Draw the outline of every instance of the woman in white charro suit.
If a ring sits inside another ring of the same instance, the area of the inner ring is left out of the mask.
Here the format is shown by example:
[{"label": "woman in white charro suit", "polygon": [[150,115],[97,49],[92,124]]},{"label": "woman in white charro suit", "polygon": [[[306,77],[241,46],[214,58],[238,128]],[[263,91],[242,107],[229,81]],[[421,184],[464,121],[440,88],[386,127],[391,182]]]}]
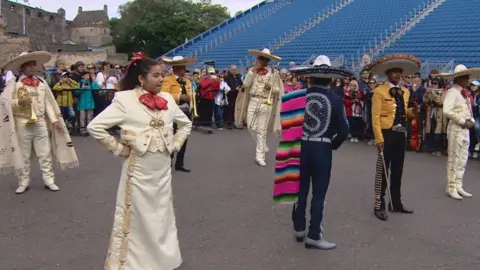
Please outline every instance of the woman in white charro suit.
[{"label": "woman in white charro suit", "polygon": [[[172,198],[171,177],[171,154],[179,150],[191,131],[192,123],[177,105],[170,93],[161,92],[162,80],[162,67],[158,62],[146,57],[141,53],[136,53],[127,69],[127,74],[120,84],[122,89],[130,89],[117,93],[111,104],[90,123],[87,128],[90,134],[115,155],[127,158],[123,164],[117,198],[114,222],[110,239],[105,269],[123,269],[128,270],[151,269],[161,269],[170,270],[179,267],[182,262],[179,246]],[[120,143],[108,133],[108,129],[118,125],[121,129],[121,138]],[[174,122],[178,128],[174,136],[173,127]]]}]

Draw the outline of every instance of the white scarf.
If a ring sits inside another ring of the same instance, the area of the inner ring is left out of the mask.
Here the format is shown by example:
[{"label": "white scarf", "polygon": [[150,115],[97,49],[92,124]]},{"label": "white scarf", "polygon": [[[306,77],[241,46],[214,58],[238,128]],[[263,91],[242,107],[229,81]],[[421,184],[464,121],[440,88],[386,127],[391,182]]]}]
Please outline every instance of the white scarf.
[{"label": "white scarf", "polygon": [[[0,97],[0,115],[1,119],[0,126],[0,174],[8,174],[14,172],[17,174],[24,168],[25,164],[22,153],[20,149],[18,135],[15,126],[15,122],[12,109],[12,99],[16,84],[16,80],[8,81],[8,83]],[[51,142],[52,152],[58,163],[62,169],[78,167],[79,163],[75,150],[64,121],[62,117],[60,109],[54,97],[52,92],[45,81],[40,81],[45,84],[46,90],[45,94],[46,102],[46,106],[52,107],[62,129],[62,132],[55,129],[47,117],[47,125],[51,132]]]}]

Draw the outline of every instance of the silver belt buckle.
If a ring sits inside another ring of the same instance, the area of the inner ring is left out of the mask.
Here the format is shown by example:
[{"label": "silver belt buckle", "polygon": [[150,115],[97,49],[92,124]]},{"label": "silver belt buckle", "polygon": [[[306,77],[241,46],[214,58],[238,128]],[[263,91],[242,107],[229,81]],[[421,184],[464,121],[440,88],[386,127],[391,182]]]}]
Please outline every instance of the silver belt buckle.
[{"label": "silver belt buckle", "polygon": [[392,131],[399,132],[406,132],[406,128],[399,124],[397,125],[396,125],[392,127]]}]

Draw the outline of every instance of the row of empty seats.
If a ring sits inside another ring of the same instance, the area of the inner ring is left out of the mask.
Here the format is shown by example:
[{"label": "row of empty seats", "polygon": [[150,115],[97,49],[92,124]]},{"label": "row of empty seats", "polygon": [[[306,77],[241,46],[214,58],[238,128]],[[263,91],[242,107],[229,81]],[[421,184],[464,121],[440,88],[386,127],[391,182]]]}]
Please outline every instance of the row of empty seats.
[{"label": "row of empty seats", "polygon": [[[355,0],[291,41],[282,46],[273,53],[282,57],[281,66],[287,66],[290,61],[301,64],[314,55],[325,54],[331,57],[344,56],[346,67],[355,62],[367,51],[380,41],[380,36],[385,37],[385,30],[389,33],[401,20],[405,22],[405,17],[434,0]],[[464,63],[468,66],[480,66],[480,51],[476,48],[480,42],[480,30],[474,10],[480,10],[480,0],[446,0],[419,22],[403,36],[383,51],[379,56],[391,53],[411,53],[417,56],[423,61],[436,61]],[[231,37],[199,55],[199,63],[210,60],[215,60],[219,69],[227,68],[230,64],[243,65],[253,58],[246,53],[248,49],[260,49],[268,47],[295,28],[300,26],[306,21],[337,5],[345,0],[276,0],[262,5],[236,21],[226,25],[183,49],[178,50],[173,54],[189,56],[199,54],[201,48],[248,20],[277,5],[287,2],[285,6],[254,24],[245,31]]]},{"label": "row of empty seats", "polygon": [[461,63],[471,67],[476,66],[480,66],[480,51],[478,47],[480,44],[480,29],[476,12],[472,12],[480,9],[480,0],[447,0],[416,25],[403,36],[382,53],[382,55],[396,52],[411,53],[417,56],[423,61],[448,61],[453,60],[457,63]]}]

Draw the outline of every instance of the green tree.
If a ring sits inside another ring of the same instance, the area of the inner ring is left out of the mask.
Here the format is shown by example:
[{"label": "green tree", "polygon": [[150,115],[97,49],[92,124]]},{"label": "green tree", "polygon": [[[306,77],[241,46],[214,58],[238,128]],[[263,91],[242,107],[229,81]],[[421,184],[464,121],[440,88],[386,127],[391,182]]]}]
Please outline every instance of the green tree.
[{"label": "green tree", "polygon": [[235,15],[236,16],[244,12],[241,10],[240,10],[236,12]]},{"label": "green tree", "polygon": [[207,2],[194,2],[191,0],[136,0],[127,3],[119,7],[120,19],[112,18],[110,22],[112,29],[112,36],[118,52],[129,53],[137,51],[144,51],[150,56],[155,57],[163,54],[175,47],[184,42],[186,38],[190,39],[225,20],[231,18],[226,7],[219,5],[213,5]]}]

